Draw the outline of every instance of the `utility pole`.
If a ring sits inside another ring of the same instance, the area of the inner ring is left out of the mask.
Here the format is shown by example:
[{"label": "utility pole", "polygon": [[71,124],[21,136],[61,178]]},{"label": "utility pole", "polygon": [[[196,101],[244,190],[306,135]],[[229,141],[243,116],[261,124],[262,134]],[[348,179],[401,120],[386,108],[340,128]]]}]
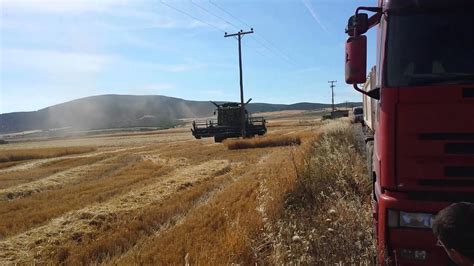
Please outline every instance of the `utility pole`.
[{"label": "utility pole", "polygon": [[335,110],[334,101],[334,87],[335,87],[334,83],[338,82],[336,80],[332,80],[327,82],[332,84],[330,85],[332,92],[332,112],[336,111]]},{"label": "utility pole", "polygon": [[252,30],[245,32],[242,30],[236,33],[232,34],[227,34],[227,32],[225,32],[225,36],[223,37],[230,37],[237,36],[238,42],[239,61],[240,81],[240,88],[241,108],[241,133],[243,138],[247,137],[246,136],[246,127],[245,108],[244,104],[243,83],[243,76],[242,65],[241,44],[241,40],[244,35],[254,33],[253,28],[250,29]]}]

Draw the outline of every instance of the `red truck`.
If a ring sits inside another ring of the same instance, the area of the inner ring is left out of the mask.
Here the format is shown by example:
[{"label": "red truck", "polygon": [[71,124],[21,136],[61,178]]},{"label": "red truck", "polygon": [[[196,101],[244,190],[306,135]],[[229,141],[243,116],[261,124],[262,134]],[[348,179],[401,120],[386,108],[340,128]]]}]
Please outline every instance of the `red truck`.
[{"label": "red truck", "polygon": [[[364,95],[364,122],[367,134],[366,138],[369,174],[373,184],[373,217],[378,263],[385,265],[452,265],[443,248],[436,245],[437,241],[431,230],[433,219],[437,212],[453,202],[465,201],[474,202],[474,0],[379,0],[377,7],[359,7],[349,20],[346,31],[349,37],[346,43],[345,76],[346,82]],[[377,28],[376,64],[367,78],[367,38],[364,34],[371,28]]]}]

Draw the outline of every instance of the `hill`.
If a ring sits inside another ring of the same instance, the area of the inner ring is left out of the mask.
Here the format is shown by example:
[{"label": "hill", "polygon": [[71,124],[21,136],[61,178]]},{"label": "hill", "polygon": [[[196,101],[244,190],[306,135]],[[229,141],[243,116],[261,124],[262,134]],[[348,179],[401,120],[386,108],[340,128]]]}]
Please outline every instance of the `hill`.
[{"label": "hill", "polygon": [[[190,101],[182,99],[158,95],[148,96],[120,95],[101,95],[83,98],[52,106],[32,112],[17,112],[0,114],[0,134],[40,129],[45,130],[49,129],[70,127],[76,130],[98,129],[132,127],[142,127],[146,126],[165,127],[174,125],[179,118],[195,118],[212,116],[215,108],[209,101]],[[261,103],[251,103],[248,107],[249,112],[266,112],[288,110],[307,110],[325,108],[330,106],[329,104],[313,103],[298,103],[289,105]],[[348,103],[344,106],[354,106],[360,103]]]}]

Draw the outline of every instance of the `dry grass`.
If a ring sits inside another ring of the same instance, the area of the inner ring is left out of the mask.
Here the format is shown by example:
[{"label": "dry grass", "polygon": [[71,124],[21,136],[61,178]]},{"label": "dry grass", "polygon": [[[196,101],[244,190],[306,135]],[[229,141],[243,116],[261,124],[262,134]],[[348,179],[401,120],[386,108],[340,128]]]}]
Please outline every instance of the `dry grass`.
[{"label": "dry grass", "polygon": [[9,162],[28,160],[35,159],[41,159],[57,157],[68,155],[79,154],[84,153],[91,152],[96,150],[96,148],[90,147],[59,147],[55,148],[32,149],[10,150],[4,150],[0,151],[0,163]]},{"label": "dry grass", "polygon": [[270,147],[284,146],[299,145],[301,144],[301,138],[298,136],[277,136],[273,136],[257,137],[249,139],[230,140],[225,140],[224,143],[228,149],[232,150],[241,149],[259,148]]},{"label": "dry grass", "polygon": [[345,119],[337,122],[331,122],[324,130],[322,135],[302,156],[303,160],[296,164],[298,176],[294,191],[290,193],[286,203],[286,210],[281,221],[277,223],[278,231],[277,247],[274,252],[273,262],[277,264],[294,262],[306,264],[329,264],[340,263],[344,264],[363,263],[370,264],[374,254],[371,218],[370,181],[366,174],[365,163],[360,146],[354,130]]}]

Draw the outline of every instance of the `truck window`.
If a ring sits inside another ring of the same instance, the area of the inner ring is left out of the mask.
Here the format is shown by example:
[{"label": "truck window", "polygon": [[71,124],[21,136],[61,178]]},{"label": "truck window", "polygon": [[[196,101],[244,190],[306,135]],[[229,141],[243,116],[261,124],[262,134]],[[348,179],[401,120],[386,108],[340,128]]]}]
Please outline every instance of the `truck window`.
[{"label": "truck window", "polygon": [[428,12],[390,13],[388,22],[386,70],[386,82],[388,87],[418,86],[432,84],[447,84],[470,83],[474,82],[474,15],[474,9],[461,9],[433,11]]}]

